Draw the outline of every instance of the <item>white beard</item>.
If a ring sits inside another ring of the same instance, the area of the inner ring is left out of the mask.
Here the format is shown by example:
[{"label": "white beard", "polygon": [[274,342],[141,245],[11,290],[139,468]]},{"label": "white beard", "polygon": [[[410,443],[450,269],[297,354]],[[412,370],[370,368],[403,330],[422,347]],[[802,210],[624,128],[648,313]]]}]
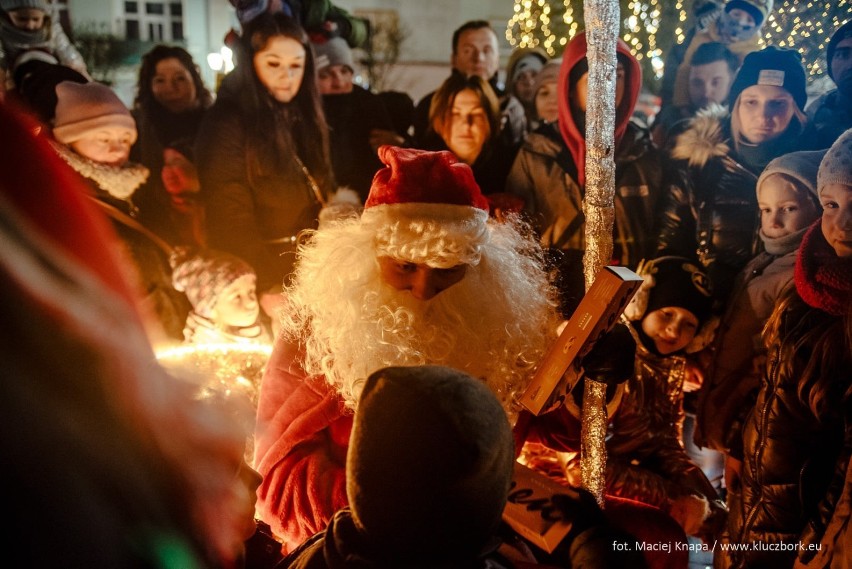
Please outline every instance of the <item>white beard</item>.
[{"label": "white beard", "polygon": [[554,336],[558,317],[546,273],[534,259],[518,252],[531,244],[507,224],[490,227],[495,234],[484,247],[480,264],[468,268],[465,278],[429,301],[416,300],[408,291],[397,291],[382,281],[371,236],[352,223],[319,232],[303,251],[294,284],[285,291],[290,306],[282,319],[282,331],[305,345],[305,371],[312,375],[323,375],[352,409],[369,374],[388,366],[443,365],[459,369],[486,381],[512,418],[517,410],[515,400]]}]

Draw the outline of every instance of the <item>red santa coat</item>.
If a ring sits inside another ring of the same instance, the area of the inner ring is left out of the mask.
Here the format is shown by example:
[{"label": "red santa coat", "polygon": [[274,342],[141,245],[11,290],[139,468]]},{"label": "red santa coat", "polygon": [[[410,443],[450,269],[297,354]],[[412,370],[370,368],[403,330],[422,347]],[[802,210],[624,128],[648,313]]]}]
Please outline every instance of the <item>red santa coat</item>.
[{"label": "red santa coat", "polygon": [[[325,527],[337,510],[347,505],[345,473],[346,456],[353,419],[352,411],[346,409],[341,398],[321,377],[308,377],[301,365],[304,356],[298,346],[278,338],[260,388],[255,446],[255,467],[264,478],[258,492],[257,512],[260,516],[283,541],[287,551],[291,550]],[[515,432],[516,448],[520,449],[524,439],[538,440],[559,451],[576,451],[579,447],[580,422],[564,408],[539,417],[522,414]]]}]

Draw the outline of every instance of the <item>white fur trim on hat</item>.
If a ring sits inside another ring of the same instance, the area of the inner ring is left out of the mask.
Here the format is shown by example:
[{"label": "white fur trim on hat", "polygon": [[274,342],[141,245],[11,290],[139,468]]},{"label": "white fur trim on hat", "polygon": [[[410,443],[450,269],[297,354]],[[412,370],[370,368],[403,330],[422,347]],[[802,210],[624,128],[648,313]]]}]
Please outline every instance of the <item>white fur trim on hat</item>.
[{"label": "white fur trim on hat", "polygon": [[365,209],[360,222],[375,227],[377,254],[437,268],[448,268],[461,264],[477,265],[480,259],[482,246],[488,241],[487,221],[489,212],[471,206],[423,203],[406,203],[402,204],[380,205]]}]

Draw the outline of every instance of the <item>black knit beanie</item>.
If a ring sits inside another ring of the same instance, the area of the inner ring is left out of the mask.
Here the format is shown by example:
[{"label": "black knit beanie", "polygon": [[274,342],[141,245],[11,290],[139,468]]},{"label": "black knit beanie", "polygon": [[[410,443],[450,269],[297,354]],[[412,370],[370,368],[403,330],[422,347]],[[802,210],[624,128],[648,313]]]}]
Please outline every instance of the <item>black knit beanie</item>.
[{"label": "black knit beanie", "polygon": [[652,277],[653,284],[648,294],[648,302],[643,317],[652,312],[667,307],[678,307],[690,311],[702,323],[711,315],[712,298],[709,280],[704,270],[699,264],[684,257],[670,256],[658,258],[644,265],[643,273],[648,272]]},{"label": "black knit beanie", "polygon": [[789,92],[800,109],[804,109],[807,100],[806,85],[806,77],[800,54],[796,50],[768,46],[762,50],[750,53],[746,56],[730,90],[729,99],[733,105],[744,89],[754,85],[766,85],[782,87]]},{"label": "black knit beanie", "polygon": [[844,39],[852,36],[852,20],[849,20],[834,32],[829,42],[826,53],[827,71],[832,80],[835,80],[832,73],[831,64],[838,43]]},{"label": "black knit beanie", "polygon": [[476,555],[491,537],[500,521],[510,484],[514,458],[511,428],[502,406],[484,383],[456,370],[440,366],[388,367],[369,376],[358,403],[347,458],[347,494],[356,526],[367,542],[389,563],[399,560],[438,561]]}]

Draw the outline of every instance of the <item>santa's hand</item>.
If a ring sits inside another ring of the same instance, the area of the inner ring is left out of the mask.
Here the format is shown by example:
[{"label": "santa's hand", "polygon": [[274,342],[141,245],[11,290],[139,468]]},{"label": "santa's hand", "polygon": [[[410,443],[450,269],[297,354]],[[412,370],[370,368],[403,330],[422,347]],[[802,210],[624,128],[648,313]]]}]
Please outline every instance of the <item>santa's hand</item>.
[{"label": "santa's hand", "polygon": [[635,342],[627,327],[618,322],[611,330],[597,341],[590,352],[582,358],[582,364],[587,378],[604,383],[609,387],[613,387],[626,381],[633,375],[636,346]]},{"label": "santa's hand", "polygon": [[572,524],[570,535],[575,536],[592,527],[605,524],[603,512],[590,492],[582,488],[568,486],[561,492],[551,497],[551,502],[564,520]]}]

